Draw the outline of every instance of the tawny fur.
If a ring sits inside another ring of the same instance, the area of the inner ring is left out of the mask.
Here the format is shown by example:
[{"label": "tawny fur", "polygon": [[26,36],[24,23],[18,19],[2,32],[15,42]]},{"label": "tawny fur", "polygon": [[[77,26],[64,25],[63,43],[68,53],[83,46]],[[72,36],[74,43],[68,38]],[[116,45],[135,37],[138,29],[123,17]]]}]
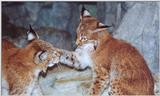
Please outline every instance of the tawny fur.
[{"label": "tawny fur", "polygon": [[2,41],[2,48],[4,49],[1,49],[5,51],[11,48],[15,48],[17,47],[6,38],[3,38]]},{"label": "tawny fur", "polygon": [[[49,43],[42,40],[36,39],[32,40],[25,48],[18,48],[12,43],[6,39],[3,39],[2,42],[2,74],[4,79],[8,82],[9,88],[9,95],[20,95],[24,94],[31,95],[32,92],[37,82],[39,72],[47,69],[48,65],[47,65],[51,59],[59,58],[60,54],[58,53],[57,53],[53,55],[53,53],[56,49]],[[38,64],[34,61],[38,61],[36,60],[40,58],[39,57],[35,55],[40,51],[44,51],[48,53],[47,58],[47,59],[42,62],[39,63],[41,64]]]},{"label": "tawny fur", "polygon": [[122,40],[119,40],[112,37],[97,19],[91,16],[81,16],[81,20],[77,30],[77,38],[76,42],[80,47],[81,45],[86,44],[90,41],[95,41],[95,49],[96,50],[91,53],[91,57],[93,61],[93,67],[92,67],[96,75],[96,77],[94,77],[94,81],[91,88],[90,95],[95,96],[93,95],[98,96],[102,94],[104,90],[105,89],[109,89],[108,95],[153,95],[154,93],[154,83],[153,78],[149,69],[143,57],[138,51],[137,49],[130,44]]}]

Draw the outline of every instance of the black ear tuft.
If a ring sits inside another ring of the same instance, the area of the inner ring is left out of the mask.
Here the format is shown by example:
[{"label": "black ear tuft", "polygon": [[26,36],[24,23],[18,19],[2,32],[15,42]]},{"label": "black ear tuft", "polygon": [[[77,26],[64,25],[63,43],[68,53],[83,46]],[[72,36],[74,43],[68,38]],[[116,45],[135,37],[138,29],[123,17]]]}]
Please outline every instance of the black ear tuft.
[{"label": "black ear tuft", "polygon": [[113,26],[111,26],[105,25],[101,23],[98,23],[97,26],[97,28],[108,28]]},{"label": "black ear tuft", "polygon": [[29,29],[30,27],[29,32],[35,33],[35,32],[32,28],[30,24],[29,25]]},{"label": "black ear tuft", "polygon": [[83,17],[84,11],[87,9],[83,6],[85,5],[82,5],[81,14]]},{"label": "black ear tuft", "polygon": [[113,26],[103,25],[105,26],[98,26],[98,28],[108,28]]},{"label": "black ear tuft", "polygon": [[30,40],[39,39],[39,37],[37,33],[33,30],[30,24],[29,25],[29,31],[27,33],[27,40],[32,41]]}]

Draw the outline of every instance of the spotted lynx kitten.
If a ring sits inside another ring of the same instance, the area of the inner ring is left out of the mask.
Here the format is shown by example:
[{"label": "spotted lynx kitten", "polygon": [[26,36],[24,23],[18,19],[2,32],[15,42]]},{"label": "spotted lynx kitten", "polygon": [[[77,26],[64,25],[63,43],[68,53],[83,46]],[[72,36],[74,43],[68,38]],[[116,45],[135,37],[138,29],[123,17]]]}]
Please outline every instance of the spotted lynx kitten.
[{"label": "spotted lynx kitten", "polygon": [[76,50],[72,52],[64,50],[62,50],[62,54],[60,58],[60,62],[78,69],[85,69],[86,67],[90,67],[94,73],[95,74],[93,77],[94,82],[93,82],[91,87],[90,94],[92,96],[100,96],[106,88],[108,92],[107,96],[108,95],[153,95],[154,93],[154,83],[153,78],[149,69],[143,57],[135,47],[125,41],[121,40],[119,40],[113,37],[107,32],[107,27],[109,26],[106,26],[98,21],[95,17],[91,16],[88,10],[86,10],[83,6],[81,13],[80,19],[80,23],[77,29],[77,38],[76,43],[78,46]]},{"label": "spotted lynx kitten", "polygon": [[[54,48],[51,44],[45,41],[39,39],[38,35],[34,31],[30,26],[30,31],[27,32],[29,42],[25,48],[17,48],[13,43],[6,39],[3,39],[2,42],[2,89],[2,94],[9,95],[23,95],[31,96],[33,92],[33,91],[37,91],[38,96],[43,95],[37,81],[38,79],[39,74],[42,70],[44,73],[49,65],[49,67],[53,65],[55,64],[53,63],[57,63],[59,62],[60,54],[58,50],[59,49]],[[7,92],[5,93],[3,93],[3,92]]]}]

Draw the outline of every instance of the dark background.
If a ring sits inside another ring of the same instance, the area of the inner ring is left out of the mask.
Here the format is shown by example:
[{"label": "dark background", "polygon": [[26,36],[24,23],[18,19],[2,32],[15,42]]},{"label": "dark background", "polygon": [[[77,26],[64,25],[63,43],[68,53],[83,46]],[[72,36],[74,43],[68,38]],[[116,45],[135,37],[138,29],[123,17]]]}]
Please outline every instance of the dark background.
[{"label": "dark background", "polygon": [[143,55],[153,73],[157,73],[159,70],[159,59],[160,61],[159,52],[159,33],[160,35],[159,22],[160,18],[159,14],[160,6],[159,2],[2,2],[2,37],[8,36],[16,45],[20,47],[24,47],[26,43],[26,33],[30,23],[32,26],[40,36],[40,38],[47,41],[52,43],[56,47],[65,49],[69,50],[73,50],[75,47],[76,29],[79,23],[80,10],[82,5],[84,5],[90,11],[92,15],[96,17],[103,23],[108,25],[112,25],[109,31],[114,37],[126,40],[136,47]]}]

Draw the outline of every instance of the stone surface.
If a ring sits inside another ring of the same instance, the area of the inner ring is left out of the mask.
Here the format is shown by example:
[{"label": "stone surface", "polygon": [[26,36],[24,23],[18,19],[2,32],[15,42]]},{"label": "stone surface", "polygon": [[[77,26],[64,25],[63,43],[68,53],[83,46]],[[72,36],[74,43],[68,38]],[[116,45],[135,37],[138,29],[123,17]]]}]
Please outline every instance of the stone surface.
[{"label": "stone surface", "polygon": [[73,35],[71,39],[74,38],[75,38],[76,32],[75,33],[79,20],[79,8],[77,4],[78,3],[53,2],[44,2],[46,3],[38,2],[34,3],[30,2],[22,3],[18,2],[16,3],[3,3],[2,9],[3,15],[4,13],[7,17],[8,15],[9,23],[13,24],[18,27],[21,27],[28,28],[29,23],[30,24],[35,27],[33,28],[45,27],[49,27],[56,28],[67,31],[68,32],[72,35]]},{"label": "stone surface", "polygon": [[[73,47],[71,36],[72,35],[68,34],[70,33],[63,30],[55,28],[48,27],[44,27],[34,28],[33,26],[33,28],[38,35],[39,35],[40,39],[50,42],[54,46],[58,48],[66,49],[69,50],[73,50],[73,49],[72,45]],[[8,30],[4,32],[6,32],[3,37],[6,37],[10,39],[10,41],[11,41],[16,45],[19,47],[25,47],[28,42],[27,39],[27,32],[29,28],[28,29],[20,27],[13,26],[12,24],[8,24],[6,25],[10,25],[4,29],[8,29]],[[10,34],[12,35],[9,35]]]},{"label": "stone surface", "polygon": [[159,13],[159,8],[157,3],[153,2],[148,2],[150,3],[137,3],[132,6],[132,8],[130,8],[124,16],[117,30],[115,31],[114,35],[117,39],[118,38],[125,40],[129,42],[137,48],[138,48],[141,54],[143,54],[144,57],[152,72],[154,72],[154,73],[159,71],[159,62],[158,58],[159,46],[158,48],[159,36],[159,20],[160,18],[158,17]]}]

